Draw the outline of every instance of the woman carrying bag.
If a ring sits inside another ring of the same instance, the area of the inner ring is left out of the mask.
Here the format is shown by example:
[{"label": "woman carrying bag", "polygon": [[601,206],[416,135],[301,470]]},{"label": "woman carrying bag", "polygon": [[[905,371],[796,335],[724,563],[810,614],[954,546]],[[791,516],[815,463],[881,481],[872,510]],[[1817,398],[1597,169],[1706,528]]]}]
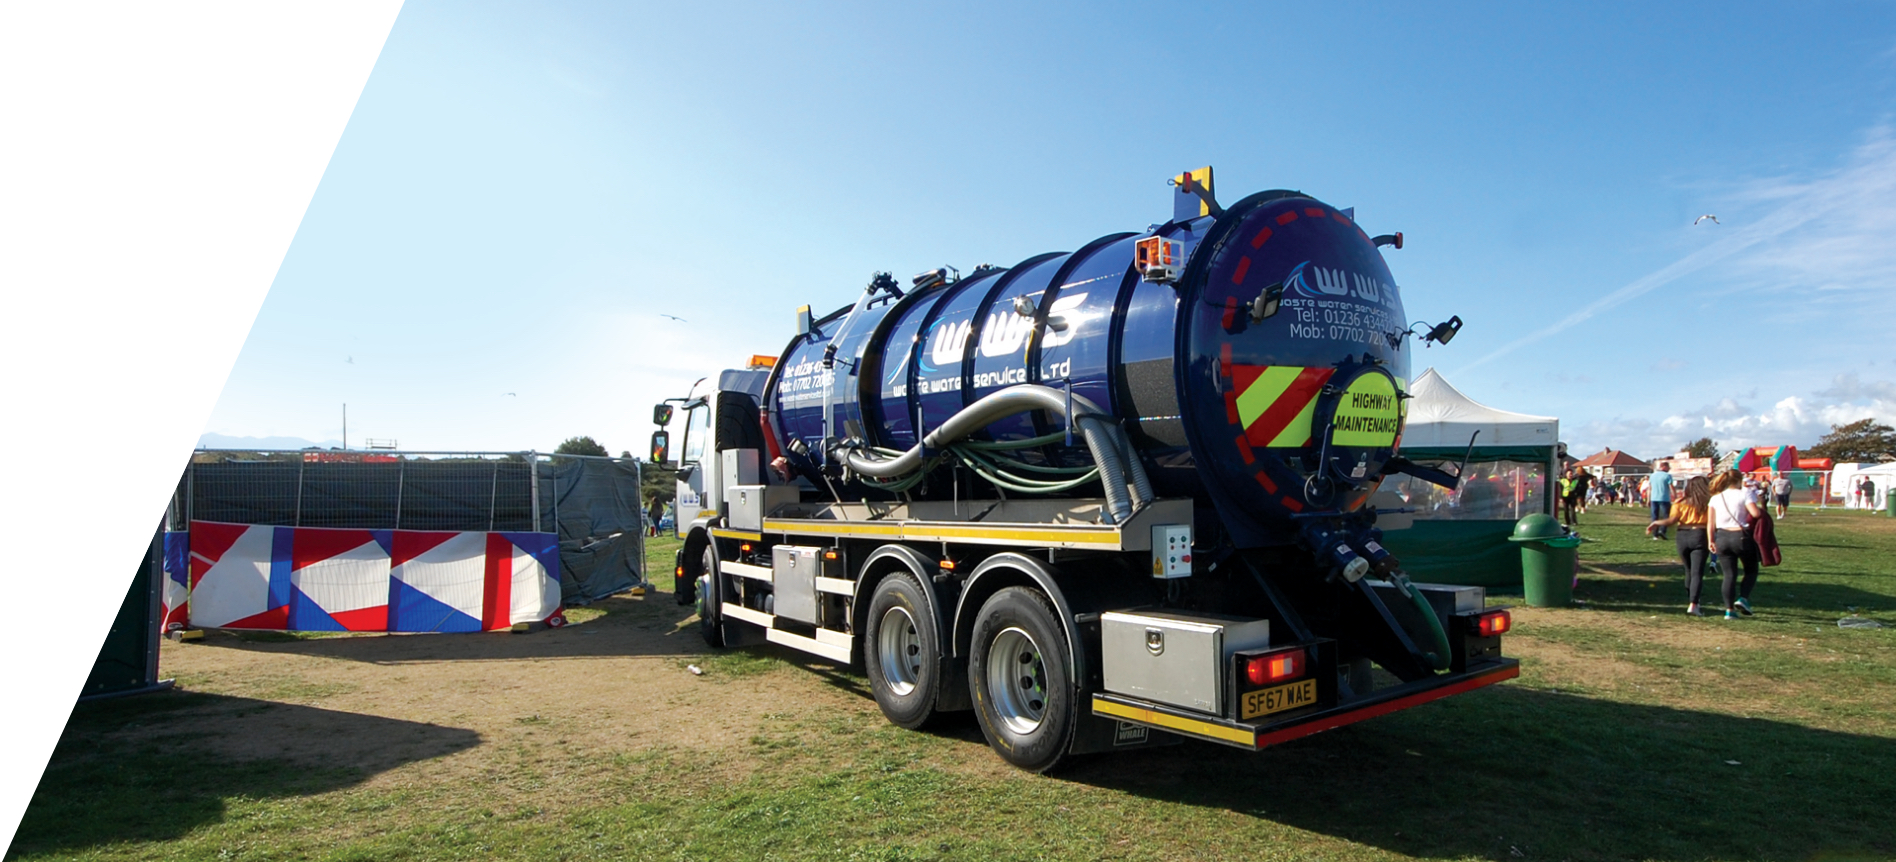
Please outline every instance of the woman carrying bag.
[{"label": "woman carrying bag", "polygon": [[1686,585],[1689,603],[1686,613],[1693,616],[1704,616],[1700,603],[1703,579],[1711,549],[1708,527],[1709,484],[1704,477],[1694,477],[1686,483],[1682,497],[1672,505],[1670,512],[1666,518],[1652,521],[1647,528],[1648,535],[1670,526],[1676,526],[1675,544],[1686,573]]},{"label": "woman carrying bag", "polygon": [[[1748,597],[1757,580],[1760,559],[1758,546],[1752,535],[1751,525],[1765,513],[1754,496],[1743,487],[1743,475],[1736,470],[1728,470],[1719,474],[1712,484],[1709,504],[1710,520],[1713,527],[1713,546],[1723,575],[1722,596],[1726,605],[1726,620],[1752,615]],[[1738,570],[1742,563],[1744,575],[1742,583],[1738,580]]]}]

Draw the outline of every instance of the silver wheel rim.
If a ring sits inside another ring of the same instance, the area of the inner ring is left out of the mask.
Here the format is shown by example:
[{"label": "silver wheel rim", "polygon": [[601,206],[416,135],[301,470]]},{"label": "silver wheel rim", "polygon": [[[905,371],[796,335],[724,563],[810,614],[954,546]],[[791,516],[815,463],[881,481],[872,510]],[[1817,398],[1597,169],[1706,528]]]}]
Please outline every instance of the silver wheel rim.
[{"label": "silver wheel rim", "polygon": [[922,667],[922,642],[913,617],[902,607],[890,607],[882,616],[878,627],[877,646],[881,674],[889,691],[896,696],[907,696],[916,689]]},{"label": "silver wheel rim", "polygon": [[1046,672],[1041,650],[1031,636],[1020,627],[1010,627],[995,635],[988,655],[985,673],[987,686],[995,712],[1003,725],[1016,734],[1029,735],[1040,727],[1046,712]]}]

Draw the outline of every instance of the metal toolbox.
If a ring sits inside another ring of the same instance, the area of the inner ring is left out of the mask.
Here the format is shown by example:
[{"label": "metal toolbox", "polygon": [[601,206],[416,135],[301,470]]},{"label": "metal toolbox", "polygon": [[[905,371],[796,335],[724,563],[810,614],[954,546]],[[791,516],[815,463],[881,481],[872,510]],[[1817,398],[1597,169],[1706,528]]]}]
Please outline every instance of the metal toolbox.
[{"label": "metal toolbox", "polygon": [[1188,615],[1159,610],[1110,611],[1101,615],[1103,686],[1107,691],[1222,716],[1226,709],[1226,673],[1235,651],[1269,647],[1269,621],[1200,613]]},{"label": "metal toolbox", "polygon": [[730,494],[726,502],[730,526],[738,530],[761,531],[763,518],[780,506],[796,503],[799,499],[797,487],[788,485],[741,485],[730,487]]},{"label": "metal toolbox", "polygon": [[784,618],[813,625],[820,624],[815,584],[815,578],[822,575],[822,549],[817,547],[777,545],[772,548],[772,576],[775,614]]},{"label": "metal toolbox", "polygon": [[[1411,583],[1412,587],[1422,592],[1445,625],[1447,619],[1455,614],[1481,610],[1485,605],[1485,591],[1484,587],[1426,583]],[[1395,584],[1379,580],[1369,580],[1368,584],[1386,605],[1397,604],[1410,606],[1412,601],[1403,595]]]}]

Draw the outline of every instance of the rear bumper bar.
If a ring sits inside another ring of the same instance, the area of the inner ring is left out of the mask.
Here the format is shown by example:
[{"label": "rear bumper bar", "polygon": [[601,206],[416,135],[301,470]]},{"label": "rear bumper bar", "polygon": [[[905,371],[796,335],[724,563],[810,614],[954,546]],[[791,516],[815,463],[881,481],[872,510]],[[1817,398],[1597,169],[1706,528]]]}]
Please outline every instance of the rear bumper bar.
[{"label": "rear bumper bar", "polygon": [[1256,750],[1515,678],[1519,675],[1518,659],[1504,658],[1478,664],[1463,672],[1437,676],[1379,690],[1349,703],[1262,722],[1234,721],[1109,693],[1092,694],[1092,711],[1095,716],[1138,724],[1190,737]]}]

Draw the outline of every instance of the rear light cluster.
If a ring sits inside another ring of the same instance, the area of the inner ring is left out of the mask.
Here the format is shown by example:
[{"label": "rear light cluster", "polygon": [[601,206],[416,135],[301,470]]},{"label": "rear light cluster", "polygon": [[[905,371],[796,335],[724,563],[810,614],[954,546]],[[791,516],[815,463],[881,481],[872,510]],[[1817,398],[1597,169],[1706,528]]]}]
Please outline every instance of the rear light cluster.
[{"label": "rear light cluster", "polygon": [[1479,635],[1483,637],[1491,637],[1500,635],[1507,632],[1511,629],[1511,616],[1507,610],[1499,610],[1483,614],[1478,617],[1477,626]]},{"label": "rear light cluster", "polygon": [[1307,651],[1301,647],[1246,658],[1244,669],[1246,681],[1252,685],[1263,686],[1296,679],[1307,674],[1309,660]]}]

